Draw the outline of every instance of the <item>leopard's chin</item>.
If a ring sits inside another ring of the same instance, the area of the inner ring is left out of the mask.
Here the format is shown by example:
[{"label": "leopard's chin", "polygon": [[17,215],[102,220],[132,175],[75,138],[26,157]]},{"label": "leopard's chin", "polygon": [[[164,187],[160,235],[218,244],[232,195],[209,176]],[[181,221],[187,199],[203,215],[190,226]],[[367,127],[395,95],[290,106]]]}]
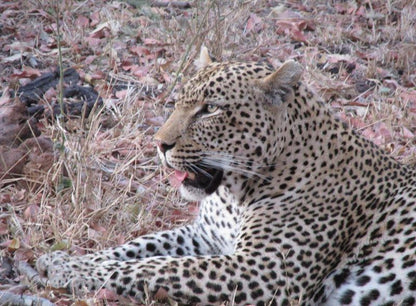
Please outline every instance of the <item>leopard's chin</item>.
[{"label": "leopard's chin", "polygon": [[198,189],[202,189],[208,195],[214,192],[218,188],[221,183],[223,175],[223,171],[219,169],[211,169],[203,168],[199,167],[198,172],[191,172],[183,182],[184,186],[186,187],[190,186]]},{"label": "leopard's chin", "polygon": [[220,169],[210,168],[198,166],[195,171],[189,172],[186,178],[182,183],[179,189],[183,198],[193,201],[198,201],[202,199],[216,191],[221,184],[224,172]]}]

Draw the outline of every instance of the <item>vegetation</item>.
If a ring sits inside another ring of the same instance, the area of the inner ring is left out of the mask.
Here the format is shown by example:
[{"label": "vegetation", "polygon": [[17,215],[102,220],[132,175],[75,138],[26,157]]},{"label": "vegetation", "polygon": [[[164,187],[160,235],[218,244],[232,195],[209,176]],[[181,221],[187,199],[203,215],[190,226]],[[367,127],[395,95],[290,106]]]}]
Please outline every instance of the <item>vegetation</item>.
[{"label": "vegetation", "polygon": [[[163,2],[141,1],[118,2],[108,1],[65,1],[6,1],[0,4],[0,59],[1,77],[0,118],[9,117],[10,106],[21,102],[13,97],[12,91],[57,68],[74,68],[80,76],[80,84],[92,86],[103,100],[102,108],[97,104],[89,115],[71,116],[53,113],[53,104],[71,103],[71,99],[63,98],[61,86],[52,87],[41,96],[38,104],[44,106],[45,112],[30,126],[38,130],[25,137],[33,139],[22,147],[23,139],[0,143],[1,162],[9,166],[19,164],[21,170],[18,175],[0,165],[0,291],[43,297],[59,305],[71,305],[76,298],[65,292],[33,286],[16,268],[15,262],[27,261],[32,265],[39,255],[55,250],[66,250],[75,256],[121,244],[139,235],[180,225],[191,220],[197,212],[197,203],[183,203],[169,182],[170,172],[159,165],[152,136],[168,115],[181,82],[192,76],[200,47],[205,44],[217,60],[267,61],[276,66],[288,59],[295,59],[305,66],[304,79],[327,100],[336,115],[404,163],[416,165],[416,1],[412,0],[311,1],[235,0],[225,2],[218,0],[181,2]],[[118,298],[105,292],[98,292],[80,301],[76,305],[116,303]],[[9,129],[7,120],[0,120],[0,135]]]}]

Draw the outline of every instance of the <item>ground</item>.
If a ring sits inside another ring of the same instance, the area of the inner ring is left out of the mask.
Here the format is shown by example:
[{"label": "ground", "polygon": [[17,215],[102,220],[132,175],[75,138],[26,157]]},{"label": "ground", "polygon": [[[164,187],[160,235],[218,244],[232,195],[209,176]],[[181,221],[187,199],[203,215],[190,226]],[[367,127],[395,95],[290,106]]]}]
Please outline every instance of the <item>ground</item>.
[{"label": "ground", "polygon": [[[120,244],[138,235],[179,225],[190,221],[197,211],[197,203],[185,203],[179,198],[173,184],[169,184],[170,174],[159,166],[152,136],[170,112],[170,106],[182,81],[192,76],[196,69],[194,62],[203,43],[217,60],[265,60],[276,66],[287,59],[295,59],[305,67],[304,78],[328,103],[336,115],[404,163],[416,165],[416,7],[415,1],[334,1],[333,6],[324,1],[228,1],[191,1],[189,7],[173,1],[165,8],[163,2],[141,1],[118,2],[100,1],[65,1],[57,6],[54,1],[9,1],[0,4],[0,146],[1,159],[0,170],[0,292],[24,294],[29,297],[39,296],[59,305],[70,305],[75,299],[65,292],[34,287],[16,267],[19,262],[33,263],[40,255],[53,250],[64,250],[76,255]],[[41,75],[57,70],[60,55],[63,68],[74,68],[80,77],[78,84],[93,87],[103,100],[103,107],[94,109],[88,117],[55,118],[51,108],[59,97],[59,86],[49,88],[36,104],[45,107],[45,112],[30,120],[25,106],[12,93]],[[120,303],[118,297],[102,291],[80,302],[89,304]],[[22,131],[22,124],[31,121],[23,137],[16,132],[12,140],[5,131]],[[9,114],[23,114],[23,119]]]}]

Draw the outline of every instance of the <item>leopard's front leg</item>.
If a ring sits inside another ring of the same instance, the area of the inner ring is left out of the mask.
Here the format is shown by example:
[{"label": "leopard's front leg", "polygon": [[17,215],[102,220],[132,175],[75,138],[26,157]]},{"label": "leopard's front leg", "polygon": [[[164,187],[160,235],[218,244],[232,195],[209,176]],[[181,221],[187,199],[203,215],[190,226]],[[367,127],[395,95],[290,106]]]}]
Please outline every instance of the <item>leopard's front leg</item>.
[{"label": "leopard's front leg", "polygon": [[75,266],[70,274],[73,280],[68,280],[67,286],[76,291],[95,290],[101,287],[113,290],[119,294],[133,297],[139,300],[145,300],[147,292],[151,298],[168,297],[184,304],[199,304],[206,305],[219,303],[225,301],[233,301],[237,304],[258,303],[264,305],[271,301],[271,305],[278,304],[281,298],[280,293],[285,289],[277,287],[285,284],[284,279],[277,280],[271,284],[266,282],[272,273],[277,278],[278,272],[267,271],[264,264],[253,265],[253,260],[249,260],[250,256],[235,254],[236,255],[200,256],[196,257],[190,256],[180,258],[166,257],[149,258],[141,260],[119,261],[112,260],[103,262],[88,269],[80,269]]},{"label": "leopard's front leg", "polygon": [[216,192],[201,202],[199,215],[193,223],[179,228],[151,234],[139,237],[125,244],[83,256],[71,257],[62,252],[56,252],[44,255],[39,258],[37,262],[37,269],[42,274],[46,274],[50,267],[56,266],[57,269],[66,269],[65,264],[71,261],[79,266],[87,266],[95,265],[108,260],[115,260],[120,261],[146,258],[156,256],[177,256],[200,255],[229,254],[234,251],[236,238],[239,233],[242,209],[224,187],[220,186]]}]

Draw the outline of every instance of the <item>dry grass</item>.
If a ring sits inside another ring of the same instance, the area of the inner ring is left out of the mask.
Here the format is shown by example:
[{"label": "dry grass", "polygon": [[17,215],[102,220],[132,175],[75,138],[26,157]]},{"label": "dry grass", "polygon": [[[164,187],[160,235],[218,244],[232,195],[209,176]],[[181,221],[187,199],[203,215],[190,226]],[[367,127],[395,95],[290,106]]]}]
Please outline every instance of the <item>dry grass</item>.
[{"label": "dry grass", "polygon": [[[218,60],[267,60],[275,65],[289,58],[296,58],[306,67],[305,78],[327,101],[338,115],[398,158],[410,164],[416,164],[416,63],[416,1],[370,1],[361,7],[345,2],[328,5],[326,1],[292,1],[276,2],[263,0],[253,1],[211,1],[194,1],[190,10],[152,8],[143,1],[138,1],[139,7],[135,9],[123,2],[89,1],[62,1],[61,8],[62,55],[65,66],[75,67],[82,75],[84,81],[93,84],[103,98],[105,107],[88,117],[51,124],[45,120],[40,123],[43,135],[52,139],[56,150],[56,159],[49,171],[32,176],[15,178],[4,183],[0,193],[1,256],[33,261],[41,254],[58,249],[66,249],[73,254],[80,254],[120,244],[144,233],[173,227],[189,221],[195,213],[194,205],[185,206],[168,183],[168,174],[158,164],[152,136],[169,111],[163,108],[164,103],[173,99],[179,83],[189,77],[195,69],[193,63],[201,45],[205,44]],[[50,71],[57,63],[55,4],[50,1],[25,1],[21,6],[1,7],[2,18],[8,18],[0,29],[6,33],[0,47],[3,59],[21,52],[21,60],[0,63],[3,73],[1,79],[2,91],[8,86],[26,81],[12,75],[30,65],[30,57],[36,58],[39,71]],[[61,304],[70,304],[71,296],[60,295],[52,299]],[[80,25],[80,15],[89,18],[89,25]],[[129,70],[126,63],[137,66],[146,72]],[[31,294],[47,294],[34,288]],[[14,38],[13,27],[21,33]]]}]

